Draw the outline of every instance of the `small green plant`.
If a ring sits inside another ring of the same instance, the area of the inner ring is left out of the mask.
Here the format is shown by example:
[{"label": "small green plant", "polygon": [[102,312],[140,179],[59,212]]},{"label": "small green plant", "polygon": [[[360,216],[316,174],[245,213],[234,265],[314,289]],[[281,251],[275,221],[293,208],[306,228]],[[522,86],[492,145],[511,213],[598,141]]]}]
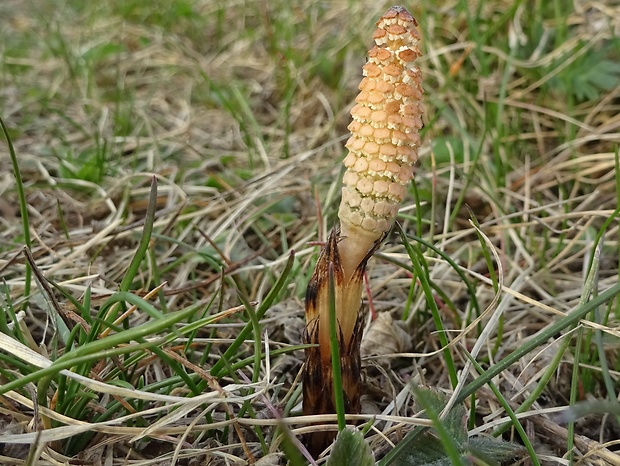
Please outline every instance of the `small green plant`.
[{"label": "small green plant", "polygon": [[602,95],[611,91],[620,84],[620,65],[617,61],[617,47],[610,45],[594,51],[587,43],[576,44],[576,46],[564,59],[573,61],[570,67],[554,63],[555,67],[561,70],[548,84],[551,91],[567,95],[577,103],[598,99]]},{"label": "small green plant", "polygon": [[420,410],[424,410],[424,416],[433,422],[434,429],[424,429],[415,442],[411,442],[407,448],[400,450],[399,454],[393,458],[391,464],[399,466],[443,466],[480,464],[497,465],[509,460],[514,460],[518,454],[522,452],[524,447],[490,437],[477,436],[469,437],[467,427],[467,409],[462,405],[457,405],[445,414],[441,414],[448,403],[448,396],[437,390],[426,388],[415,388],[415,395],[416,402]]}]

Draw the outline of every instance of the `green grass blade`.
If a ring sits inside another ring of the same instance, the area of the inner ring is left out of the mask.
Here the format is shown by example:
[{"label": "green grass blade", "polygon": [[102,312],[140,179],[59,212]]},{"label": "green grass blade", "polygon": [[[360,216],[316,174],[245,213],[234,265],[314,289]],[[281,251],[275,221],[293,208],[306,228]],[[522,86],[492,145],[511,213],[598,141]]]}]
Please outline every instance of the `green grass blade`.
[{"label": "green grass blade", "polygon": [[413,247],[409,242],[405,234],[399,224],[394,225],[401,237],[402,241],[413,264],[414,272],[414,276],[418,278],[426,296],[426,301],[431,310],[438,335],[441,344],[444,349],[443,352],[451,383],[453,387],[456,387],[458,380],[457,374],[448,343],[449,343],[445,333],[440,313],[434,298],[433,293],[428,274],[423,266],[423,257],[420,250]]},{"label": "green grass blade", "polygon": [[550,338],[556,336],[563,330],[577,323],[597,307],[614,299],[620,292],[620,282],[608,289],[592,300],[572,311],[569,314],[543,329],[533,336],[526,342],[517,349],[491,367],[483,373],[474,381],[465,386],[457,398],[457,402],[462,402],[481,387],[486,384],[492,379],[535,348],[543,345]]},{"label": "green grass blade", "polygon": [[333,391],[338,423],[339,431],[341,431],[346,427],[344,399],[342,380],[340,351],[339,326],[336,316],[336,296],[334,274],[334,265],[330,261],[329,268],[328,282],[329,312],[329,324],[330,348],[332,364],[333,384]]},{"label": "green grass blade", "polygon": [[[294,263],[294,251],[291,251],[283,271],[279,278],[265,298],[259,305],[256,311],[256,316],[259,321],[275,300],[280,292],[287,282],[289,278],[289,274]],[[239,348],[248,337],[254,328],[251,322],[245,326],[224,353],[223,358],[228,359],[233,358]],[[225,367],[225,363],[222,358],[212,367],[210,373],[215,377],[219,377],[223,374]]]},{"label": "green grass blade", "polygon": [[[13,172],[16,183],[22,226],[22,231],[25,245],[29,250],[32,249],[32,245],[30,231],[28,209],[23,182],[20,171],[16,153],[8,130],[3,119],[0,116],[0,126],[6,139],[9,150]],[[26,263],[24,283],[24,295],[26,298],[30,295],[31,283],[31,278],[32,272],[29,264]],[[28,306],[26,301],[23,306]]]},{"label": "green grass blade", "polygon": [[[407,236],[410,240],[421,244],[432,251],[448,263],[455,271],[466,286],[470,300],[476,312],[476,317],[482,313],[477,299],[475,287],[461,268],[449,255],[421,237],[408,233]],[[414,273],[414,269],[412,266],[396,260],[379,252],[376,252],[375,256],[399,266],[412,273]]]},{"label": "green grass blade", "polygon": [[146,256],[146,254],[151,238],[157,205],[157,179],[154,175],[151,180],[151,186],[148,204],[145,219],[144,226],[138,247],[121,282],[119,287],[120,291],[129,291],[132,283],[140,268]]},{"label": "green grass blade", "polygon": [[[512,422],[510,425],[514,427],[528,452],[533,465],[536,466],[540,466],[540,462],[538,460],[537,455],[531,442],[515,413],[508,402],[494,383],[491,380],[488,385],[495,395],[497,400],[510,418]],[[466,351],[465,354],[476,369],[480,373],[484,372],[483,368],[479,364],[475,359],[471,357],[470,353]]]}]

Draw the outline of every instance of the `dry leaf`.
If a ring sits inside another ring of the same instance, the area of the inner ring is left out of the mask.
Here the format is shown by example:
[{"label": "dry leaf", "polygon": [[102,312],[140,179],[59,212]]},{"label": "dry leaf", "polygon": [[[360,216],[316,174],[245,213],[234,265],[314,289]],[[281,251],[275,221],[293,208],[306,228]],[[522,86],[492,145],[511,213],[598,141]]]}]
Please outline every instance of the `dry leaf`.
[{"label": "dry leaf", "polygon": [[[361,350],[363,356],[381,356],[389,354],[408,352],[413,348],[410,334],[406,329],[406,323],[399,320],[394,320],[390,313],[380,313],[376,320],[372,322],[362,341]],[[390,358],[378,357],[375,359],[377,363],[383,366],[389,366],[390,362]]]}]

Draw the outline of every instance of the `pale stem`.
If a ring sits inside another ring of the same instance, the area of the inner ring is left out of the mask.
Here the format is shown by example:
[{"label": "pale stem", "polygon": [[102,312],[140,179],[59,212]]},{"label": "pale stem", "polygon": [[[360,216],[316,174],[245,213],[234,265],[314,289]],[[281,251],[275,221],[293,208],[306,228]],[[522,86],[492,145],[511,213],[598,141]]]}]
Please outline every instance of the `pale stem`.
[{"label": "pale stem", "polygon": [[353,274],[359,265],[373,246],[380,236],[373,232],[372,233],[355,227],[351,227],[345,223],[341,224],[341,239],[338,244],[338,248],[344,273],[344,284],[348,283]]}]

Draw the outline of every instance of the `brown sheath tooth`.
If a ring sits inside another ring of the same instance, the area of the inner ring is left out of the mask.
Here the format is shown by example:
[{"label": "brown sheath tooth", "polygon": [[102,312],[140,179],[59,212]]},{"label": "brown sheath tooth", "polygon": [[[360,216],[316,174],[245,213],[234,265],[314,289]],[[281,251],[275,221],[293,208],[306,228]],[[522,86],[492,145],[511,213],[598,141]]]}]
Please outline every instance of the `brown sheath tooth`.
[{"label": "brown sheath tooth", "polygon": [[[335,413],[335,400],[333,392],[333,378],[329,332],[329,269],[331,263],[334,273],[337,328],[342,379],[344,404],[347,413],[360,413],[361,363],[360,348],[364,322],[361,310],[361,295],[363,284],[363,275],[367,261],[375,250],[369,252],[349,281],[345,283],[338,250],[339,231],[333,228],[327,243],[321,252],[306,292],[306,317],[307,323],[303,338],[303,343],[316,345],[305,350],[306,361],[303,376],[303,409],[304,415]],[[312,454],[318,455],[334,440],[335,432],[314,432],[309,438],[307,445]]]}]

